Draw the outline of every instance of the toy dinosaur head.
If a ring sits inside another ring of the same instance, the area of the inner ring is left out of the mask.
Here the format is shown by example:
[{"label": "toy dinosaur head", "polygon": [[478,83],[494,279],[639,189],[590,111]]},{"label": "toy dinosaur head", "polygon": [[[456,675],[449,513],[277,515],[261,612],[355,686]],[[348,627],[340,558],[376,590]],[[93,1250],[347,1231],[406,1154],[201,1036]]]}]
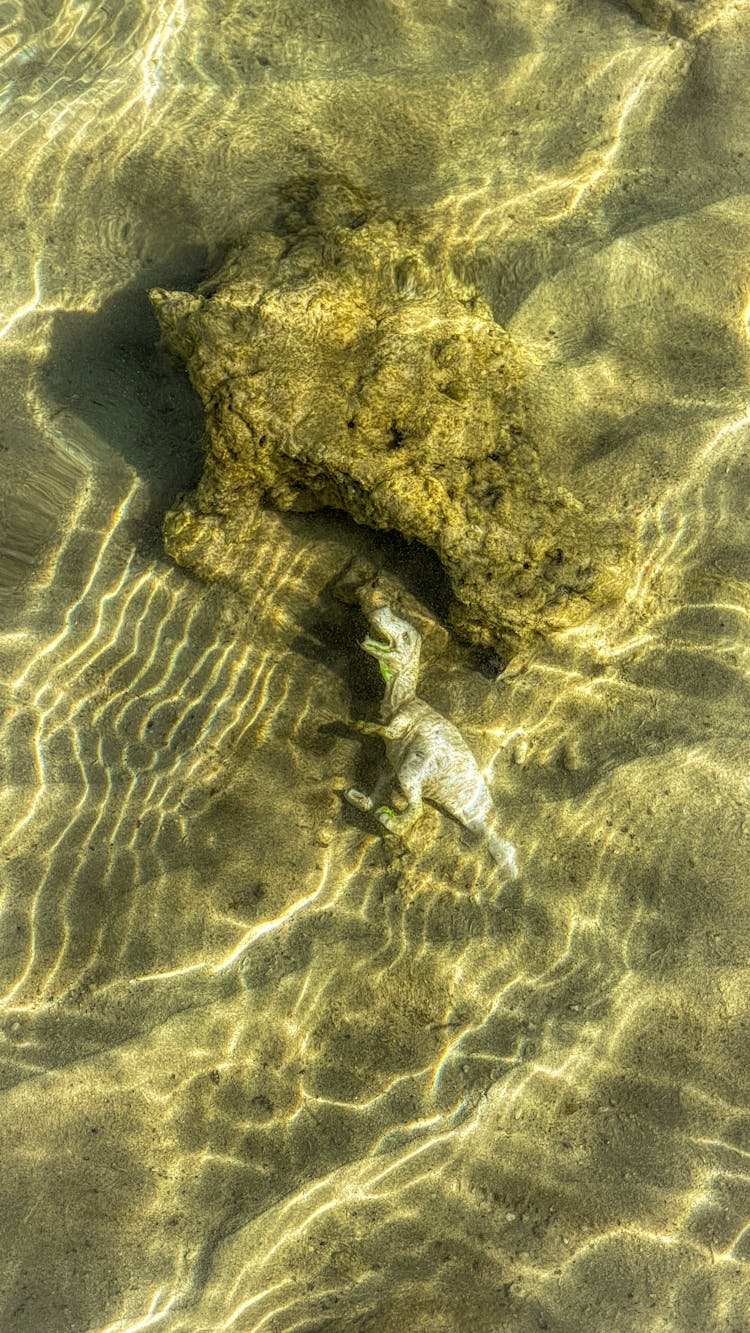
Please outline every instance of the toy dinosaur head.
[{"label": "toy dinosaur head", "polygon": [[412,625],[395,614],[386,605],[375,607],[368,612],[368,619],[372,633],[367,635],[361,645],[366,652],[378,660],[382,676],[387,686],[398,681],[402,687],[398,693],[403,696],[405,686],[415,694],[421,643],[421,635]]}]

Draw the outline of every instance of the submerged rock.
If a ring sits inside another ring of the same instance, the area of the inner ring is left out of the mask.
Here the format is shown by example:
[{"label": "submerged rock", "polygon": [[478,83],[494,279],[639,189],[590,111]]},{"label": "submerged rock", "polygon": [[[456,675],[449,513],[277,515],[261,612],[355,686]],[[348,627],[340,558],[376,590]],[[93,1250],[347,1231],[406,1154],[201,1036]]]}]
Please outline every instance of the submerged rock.
[{"label": "submerged rock", "polygon": [[726,0],[626,0],[626,4],[651,28],[683,38],[691,38],[699,35],[707,28],[713,25],[727,9]]},{"label": "submerged rock", "polygon": [[225,575],[243,549],[250,561],[259,505],[295,512],[334,506],[370,528],[394,531],[435,551],[446,572],[453,597],[451,620],[456,631],[470,642],[493,645],[507,657],[542,634],[581,621],[595,603],[612,599],[622,549],[612,521],[587,513],[581,503],[546,477],[538,452],[524,428],[524,353],[497,323],[476,289],[458,279],[445,254],[420,240],[414,226],[366,208],[344,185],[291,202],[279,232],[256,235],[230,255],[218,273],[194,293],[152,291],[152,301],[169,347],[183,360],[206,409],[205,467],[198,488],[165,516],[166,550],[181,564],[210,579]]}]

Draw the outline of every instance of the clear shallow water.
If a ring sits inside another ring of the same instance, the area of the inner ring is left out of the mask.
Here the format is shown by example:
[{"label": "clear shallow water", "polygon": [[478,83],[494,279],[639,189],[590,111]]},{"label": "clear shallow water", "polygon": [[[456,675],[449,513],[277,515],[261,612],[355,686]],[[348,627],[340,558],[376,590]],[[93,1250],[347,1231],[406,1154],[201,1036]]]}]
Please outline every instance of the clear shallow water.
[{"label": "clear shallow water", "polygon": [[[750,563],[747,15],[742,6],[675,5],[672,34],[657,31],[624,4],[366,5],[355,16],[340,6],[2,7],[3,250],[2,723],[2,1273],[3,1327],[34,1330],[232,1329],[747,1329],[750,1239],[748,628]],[[533,426],[552,473],[594,505],[615,504],[638,525],[638,568],[623,604],[549,646],[519,676],[494,683],[464,667],[425,672],[423,693],[459,722],[487,769],[524,874],[507,889],[449,821],[431,812],[398,860],[335,795],[361,771],[363,747],[338,725],[374,688],[326,584],[366,536],[332,519],[265,519],[264,538],[234,588],[202,587],[162,557],[158,525],[165,505],[199,473],[200,407],[157,345],[146,289],[193,285],[238,237],[273,220],[278,183],[315,168],[339,170],[398,207],[419,207],[477,276],[499,320],[534,353]]]}]

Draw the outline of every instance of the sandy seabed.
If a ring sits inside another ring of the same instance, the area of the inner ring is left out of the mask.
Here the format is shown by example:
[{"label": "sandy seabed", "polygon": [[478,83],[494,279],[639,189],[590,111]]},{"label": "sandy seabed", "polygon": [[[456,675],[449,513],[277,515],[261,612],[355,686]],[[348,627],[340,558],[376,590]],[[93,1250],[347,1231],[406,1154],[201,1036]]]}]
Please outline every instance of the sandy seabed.
[{"label": "sandy seabed", "polygon": [[[0,1328],[40,1333],[364,1330],[368,1332],[750,1331],[750,391],[750,9],[712,0],[457,0],[220,4],[30,4],[2,10],[2,393],[0,965]],[[263,518],[256,547],[231,586],[203,585],[171,564],[161,550],[161,514],[200,473],[201,405],[159,344],[148,288],[192,288],[243,235],[272,226],[281,183],[316,170],[338,173],[445,238],[503,326],[529,353],[531,426],[558,481],[593,506],[614,506],[637,531],[637,569],[622,601],[547,644],[520,673],[497,681],[460,656],[424,668],[423,695],[458,722],[484,766],[523,873],[509,886],[453,823],[431,810],[402,850],[340,802],[340,787],[365,778],[379,756],[341,724],[376,701],[378,687],[356,645],[357,623],[329,597],[330,580],[352,554],[378,555],[425,600],[437,595],[429,562],[331,515]]]}]

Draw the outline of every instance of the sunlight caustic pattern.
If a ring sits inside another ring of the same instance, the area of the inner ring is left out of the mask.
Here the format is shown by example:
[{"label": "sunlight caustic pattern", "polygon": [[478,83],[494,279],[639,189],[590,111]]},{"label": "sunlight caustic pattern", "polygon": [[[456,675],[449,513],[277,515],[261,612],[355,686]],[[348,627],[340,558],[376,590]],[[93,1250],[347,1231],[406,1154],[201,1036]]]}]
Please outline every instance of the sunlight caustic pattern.
[{"label": "sunlight caustic pattern", "polygon": [[[747,1008],[750,949],[748,434],[748,6],[683,0],[361,5],[264,3],[11,4],[0,9],[0,119],[7,190],[1,220],[9,263],[0,319],[2,369],[19,390],[2,477],[25,482],[0,552],[12,594],[4,598],[0,811],[0,1072],[2,1129],[0,1321],[34,1333],[369,1328],[436,1333],[613,1327],[746,1330],[750,1264]],[[425,695],[459,723],[489,776],[504,827],[519,849],[520,879],[508,886],[449,820],[430,809],[405,848],[342,804],[339,792],[382,759],[343,726],[380,696],[358,657],[356,624],[325,592],[363,536],[326,518],[264,519],[226,586],[197,584],[160,556],[158,518],[195,465],[174,394],[143,410],[169,375],[146,319],[148,286],[196,283],[226,245],[274,224],[279,187],[317,170],[340,174],[398,217],[411,215],[481,287],[500,322],[528,353],[530,432],[555,481],[633,521],[637,551],[632,581],[605,614],[550,642],[515,676],[486,678],[449,647],[424,674]]]},{"label": "sunlight caustic pattern", "polygon": [[[178,572],[138,560],[134,550],[124,551],[119,530],[139,485],[134,479],[93,550],[81,592],[66,611],[59,631],[36,647],[8,688],[8,721],[1,738],[13,785],[6,792],[5,824],[0,845],[9,870],[3,909],[15,913],[14,866],[22,867],[26,886],[31,865],[36,866],[37,888],[17,924],[13,950],[4,952],[6,1000],[18,1004],[81,981],[101,949],[117,948],[110,931],[127,929],[127,920],[115,924],[110,914],[112,883],[123,860],[143,893],[151,893],[165,869],[171,846],[187,839],[190,820],[210,799],[232,746],[245,737],[272,735],[274,714],[283,712],[289,688],[288,668],[251,643],[213,637],[221,617]],[[273,600],[281,570],[270,560],[253,609],[262,615],[264,602]],[[102,495],[93,487],[80,522],[101,511]],[[83,921],[80,907],[81,896],[89,905]],[[54,580],[46,596],[54,603]]]}]

